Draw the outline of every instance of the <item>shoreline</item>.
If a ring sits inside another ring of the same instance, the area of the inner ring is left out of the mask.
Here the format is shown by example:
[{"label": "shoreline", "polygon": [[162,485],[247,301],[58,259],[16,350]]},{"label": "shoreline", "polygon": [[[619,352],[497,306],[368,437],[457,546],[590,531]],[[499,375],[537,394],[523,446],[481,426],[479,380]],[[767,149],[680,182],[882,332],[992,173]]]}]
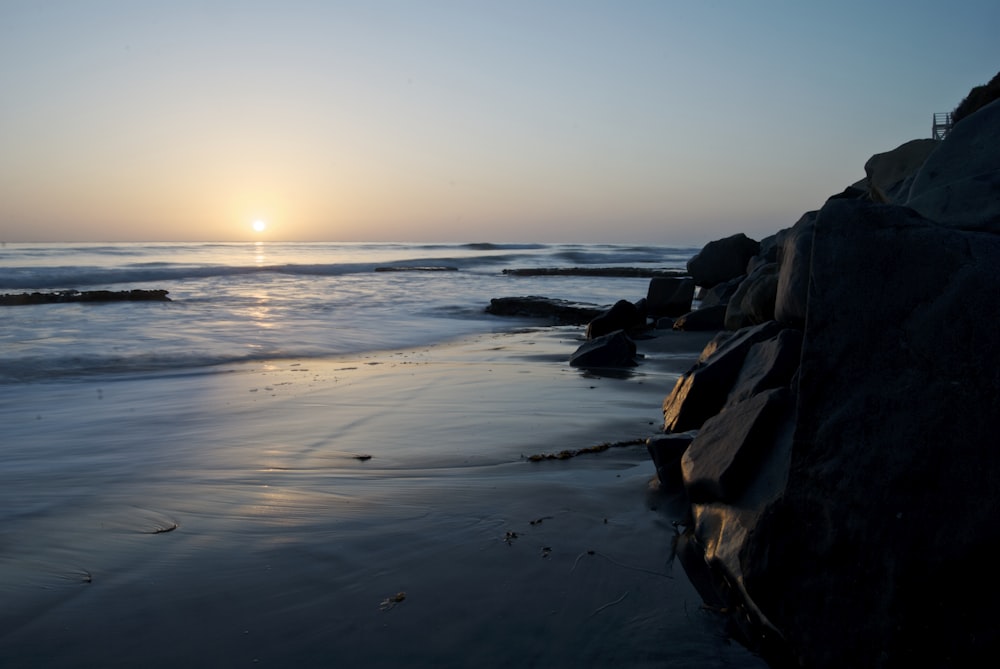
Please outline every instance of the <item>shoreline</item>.
[{"label": "shoreline", "polygon": [[237,373],[52,384],[60,393],[21,397],[0,412],[10,426],[0,501],[12,512],[5,520],[0,586],[9,605],[0,617],[0,662],[7,666],[233,664],[245,662],[367,666],[466,666],[472,656],[480,666],[586,663],[590,666],[661,666],[666,662],[708,666],[766,666],[740,646],[723,641],[724,619],[701,608],[701,599],[671,557],[672,523],[685,507],[676,499],[648,488],[656,473],[643,445],[616,449],[557,462],[527,462],[529,454],[651,435],[659,429],[659,401],[700,350],[689,337],[638,341],[645,362],[620,376],[571,369],[566,360],[582,336],[578,328],[531,328],[503,334],[477,335],[435,347],[332,359],[231,365]]}]

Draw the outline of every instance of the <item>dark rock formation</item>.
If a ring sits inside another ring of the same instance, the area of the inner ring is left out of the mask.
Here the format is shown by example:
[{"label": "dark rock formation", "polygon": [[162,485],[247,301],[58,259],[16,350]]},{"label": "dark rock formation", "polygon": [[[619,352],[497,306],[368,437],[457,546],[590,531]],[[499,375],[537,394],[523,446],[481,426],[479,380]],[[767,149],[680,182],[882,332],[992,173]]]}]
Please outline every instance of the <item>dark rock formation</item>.
[{"label": "dark rock formation", "polygon": [[170,301],[167,290],[154,290],[134,289],[125,291],[109,291],[105,290],[91,291],[82,291],[70,290],[41,293],[37,292],[33,293],[9,294],[0,295],[0,306],[16,306],[21,305],[80,302],[137,301]]},{"label": "dark rock formation", "polygon": [[588,368],[623,367],[631,367],[637,364],[635,359],[637,350],[635,343],[622,329],[590,340],[581,345],[570,357],[569,362],[571,366]]},{"label": "dark rock formation", "polygon": [[650,280],[646,297],[649,315],[655,318],[664,316],[671,317],[676,317],[691,311],[692,302],[696,283],[690,278],[679,278],[655,277]]},{"label": "dark rock formation", "polygon": [[513,276],[591,276],[614,277],[636,277],[640,278],[651,277],[683,277],[687,276],[686,272],[677,270],[629,267],[574,267],[570,268],[556,267],[554,268],[519,268],[503,269],[503,274]]},{"label": "dark rock formation", "polygon": [[751,273],[759,266],[766,264],[778,262],[779,252],[784,243],[784,237],[787,233],[787,228],[762,239],[759,244],[759,253],[748,262],[747,273]]},{"label": "dark rock formation", "polygon": [[791,393],[784,387],[762,392],[728,406],[719,413],[707,420],[682,457],[682,474],[691,503],[725,502],[731,504],[738,502],[746,488],[755,477],[772,446],[773,438],[788,415],[791,404]]},{"label": "dark rock formation", "polygon": [[746,277],[728,302],[724,323],[726,329],[737,330],[743,327],[759,324],[774,319],[774,311],[778,280],[778,263],[761,264]]},{"label": "dark rock formation", "polygon": [[780,255],[780,263],[775,300],[775,319],[784,324],[799,328],[805,323],[809,272],[812,252],[812,240],[817,212],[808,212],[786,233]]},{"label": "dark rock formation", "polygon": [[727,305],[732,296],[746,277],[745,273],[734,278],[709,288],[703,288],[698,291],[698,297],[701,308],[705,308],[718,305]]},{"label": "dark rock formation", "polygon": [[[995,267],[1000,266],[1000,239],[993,235],[947,231],[903,209],[854,206],[821,218],[817,224],[809,305],[798,388],[798,421],[795,428],[792,473],[783,496],[767,509],[743,550],[743,570],[748,594],[810,666],[965,666],[993,651],[1000,627],[993,603],[1000,588],[993,579],[984,579],[985,556],[1000,546],[1000,498],[995,482],[1000,480],[1000,452],[996,447],[1000,421],[1000,333],[981,316],[1000,313]],[[878,273],[879,291],[868,289]]]},{"label": "dark rock formation", "polygon": [[865,184],[873,201],[900,203],[905,202],[914,176],[930,154],[941,141],[927,138],[911,140],[890,151],[873,155],[865,164],[866,179]]},{"label": "dark rock formation", "polygon": [[634,330],[646,327],[645,301],[640,305],[634,304],[626,300],[619,300],[609,309],[591,320],[587,325],[586,334],[586,339],[594,339],[618,330]]},{"label": "dark rock formation", "polygon": [[667,432],[680,432],[700,428],[704,421],[718,413],[722,408],[731,389],[740,372],[749,349],[755,344],[775,336],[781,328],[776,322],[772,321],[739,332],[724,341],[706,358],[698,363],[678,380],[672,393],[668,396],[663,405],[664,427]]},{"label": "dark rock formation", "polygon": [[751,346],[747,353],[739,373],[727,397],[726,406],[730,406],[767,390],[790,386],[794,375],[798,369],[802,345],[802,332],[795,329],[786,329],[780,331],[777,335]]},{"label": "dark rock formation", "polygon": [[[994,322],[1000,311],[1000,188],[1000,105],[998,101],[969,116],[933,151],[913,177],[907,206],[872,202],[869,197],[832,198],[785,233],[780,247],[774,321],[717,336],[663,404],[666,432],[699,429],[682,456],[683,482],[691,502],[691,526],[678,543],[678,556],[706,601],[729,611],[747,641],[776,666],[909,668],[915,666],[966,667],[992,654],[1000,638],[1000,615],[995,606],[1000,589],[990,567],[1000,543],[1000,410],[1000,330]],[[658,474],[677,475],[657,461]],[[656,456],[664,461],[668,444]]]},{"label": "dark rock formation", "polygon": [[682,483],[681,460],[686,450],[697,434],[697,429],[686,432],[660,435],[647,439],[646,444],[648,452],[655,465],[659,481],[665,486],[676,487]]},{"label": "dark rock formation", "polygon": [[710,287],[746,273],[748,261],[759,253],[759,243],[740,233],[726,238],[710,242],[696,255],[687,262],[687,271],[699,286]]},{"label": "dark rock formation", "polygon": [[570,302],[563,300],[537,296],[525,296],[521,297],[492,298],[490,305],[485,308],[486,312],[496,315],[547,319],[551,323],[579,325],[586,323],[604,312],[604,308],[594,305]]},{"label": "dark rock formation", "polygon": [[[677,385],[664,404],[665,426],[676,431],[701,427],[682,458],[683,479],[691,501],[694,525],[684,547],[707,561],[717,597],[741,616],[750,639],[767,653],[791,653],[802,666],[964,666],[1000,641],[1000,618],[991,608],[1000,586],[982,584],[983,553],[1000,547],[1000,491],[1000,451],[994,447],[1000,422],[1000,331],[983,321],[983,315],[1000,313],[1000,296],[993,268],[1000,265],[1000,236],[940,227],[906,208],[848,200],[830,200],[815,219],[804,334],[771,323],[741,331],[719,342]],[[966,603],[967,593],[979,589],[976,603]]]}]

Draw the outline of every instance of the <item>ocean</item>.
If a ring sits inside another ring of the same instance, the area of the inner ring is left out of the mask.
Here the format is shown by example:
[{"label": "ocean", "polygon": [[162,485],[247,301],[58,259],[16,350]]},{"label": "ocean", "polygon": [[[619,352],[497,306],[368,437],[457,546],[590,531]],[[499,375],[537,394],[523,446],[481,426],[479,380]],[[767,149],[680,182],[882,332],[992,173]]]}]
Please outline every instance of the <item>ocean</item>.
[{"label": "ocean", "polygon": [[[6,244],[0,248],[0,295],[39,291],[161,289],[169,291],[170,303],[61,304],[4,309],[0,341],[0,384],[73,376],[208,367],[231,362],[296,357],[306,358],[424,345],[472,333],[512,328],[511,321],[484,313],[491,297],[537,295],[602,304],[645,296],[648,279],[585,277],[517,277],[502,274],[503,269],[550,267],[639,267],[681,269],[694,249],[654,246],[542,244],[371,244],[258,242],[230,243]],[[374,271],[387,268],[452,268],[456,271]]]},{"label": "ocean", "polygon": [[[0,294],[79,290],[168,290],[170,300],[0,306],[0,667],[518,667],[531,666],[759,668],[765,664],[729,638],[725,617],[706,607],[672,556],[672,543],[687,509],[681,492],[655,489],[655,470],[641,440],[659,431],[662,400],[705,343],[676,333],[631,370],[582,370],[568,366],[568,357],[583,340],[583,328],[485,314],[490,298],[530,294],[600,304],[644,297],[649,279],[582,276],[513,276],[503,269],[616,266],[680,269],[695,250],[662,246],[530,244],[351,244],[267,243],[9,244],[0,247]],[[532,458],[611,444],[595,452],[539,462]]]}]

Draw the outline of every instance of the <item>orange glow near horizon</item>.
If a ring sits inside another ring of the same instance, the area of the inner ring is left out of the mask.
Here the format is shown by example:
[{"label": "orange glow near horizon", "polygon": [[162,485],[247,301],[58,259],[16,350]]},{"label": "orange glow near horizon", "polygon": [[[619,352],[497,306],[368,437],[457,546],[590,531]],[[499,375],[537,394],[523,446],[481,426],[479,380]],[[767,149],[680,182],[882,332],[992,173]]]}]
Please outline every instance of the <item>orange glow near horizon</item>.
[{"label": "orange glow near horizon", "polygon": [[[208,3],[179,0],[169,3],[77,3],[0,2],[0,242],[170,241],[579,242],[700,244],[741,231],[757,239],[788,226],[860,177],[867,157],[926,134],[927,115],[947,108],[994,74],[1000,3],[976,0],[977,10],[949,13],[949,30],[943,35],[936,7],[907,8],[907,30],[887,37],[884,28],[899,12],[894,6],[867,8],[867,22],[817,3],[798,3],[793,11],[761,10],[751,2],[720,9],[713,3],[640,3],[624,12],[616,3],[592,3],[571,12],[556,3],[390,2],[391,10],[374,12],[366,3],[243,3],[238,13]],[[868,46],[892,43],[895,57],[872,63]],[[928,41],[948,56],[928,64],[921,57]],[[831,39],[816,48],[815,24],[829,37],[850,31],[853,40]],[[887,94],[885,80],[900,83]],[[861,79],[840,74],[867,71]]]}]

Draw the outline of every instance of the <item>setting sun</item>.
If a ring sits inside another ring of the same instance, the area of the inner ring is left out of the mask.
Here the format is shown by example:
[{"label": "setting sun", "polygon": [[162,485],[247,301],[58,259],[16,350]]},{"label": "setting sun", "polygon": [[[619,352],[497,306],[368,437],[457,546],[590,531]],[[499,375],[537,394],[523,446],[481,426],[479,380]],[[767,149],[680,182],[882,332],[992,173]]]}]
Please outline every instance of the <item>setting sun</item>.
[{"label": "setting sun", "polygon": [[267,228],[267,223],[263,220],[255,220],[252,224],[253,230],[257,232],[262,232]]}]

